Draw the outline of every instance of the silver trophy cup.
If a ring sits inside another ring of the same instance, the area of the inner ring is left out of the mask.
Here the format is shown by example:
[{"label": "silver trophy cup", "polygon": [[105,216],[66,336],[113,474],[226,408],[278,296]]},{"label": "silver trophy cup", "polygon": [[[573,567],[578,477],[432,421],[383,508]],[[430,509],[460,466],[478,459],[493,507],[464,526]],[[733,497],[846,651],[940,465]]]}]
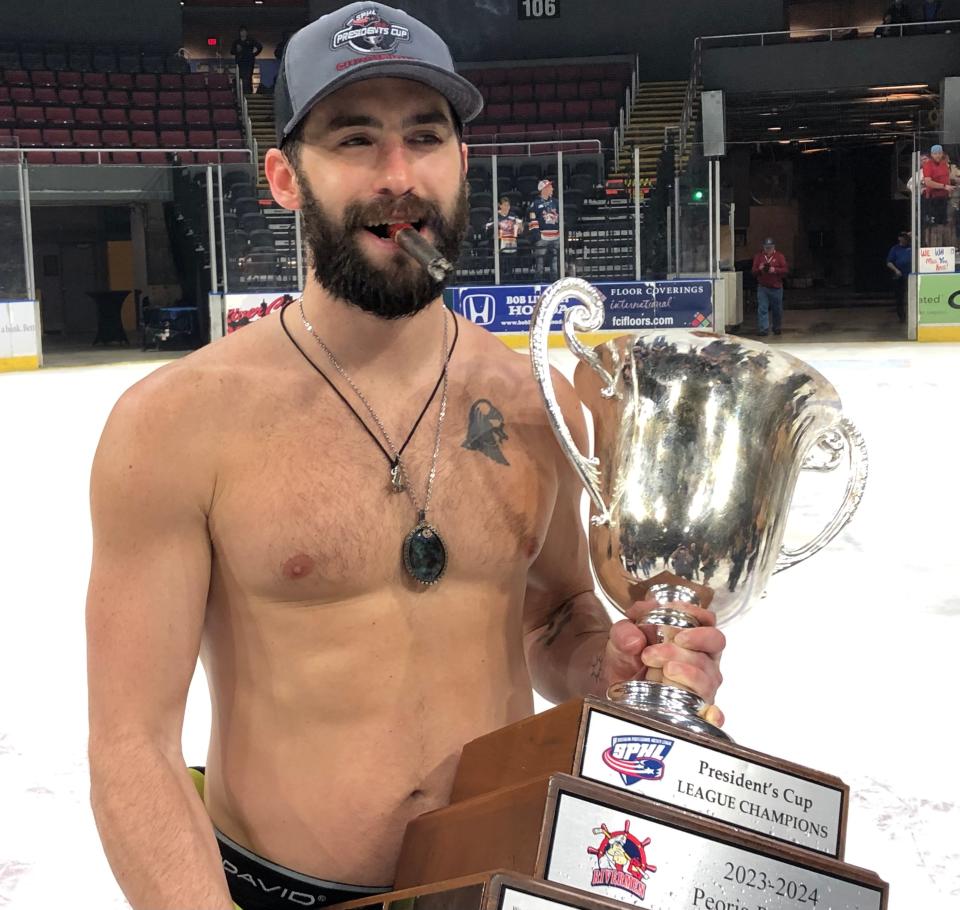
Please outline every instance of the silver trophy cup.
[{"label": "silver trophy cup", "polygon": [[[531,360],[553,430],[592,500],[589,539],[593,569],[603,593],[622,611],[640,599],[659,603],[644,621],[657,627],[659,640],[667,641],[681,629],[699,625],[683,606],[692,603],[712,610],[721,626],[744,611],[763,591],[771,575],[801,562],[831,541],[853,516],[863,494],[868,468],[865,445],[853,424],[842,416],[838,393],[824,377],[799,359],[758,342],[699,330],[653,330],[617,337],[588,350],[574,333],[599,330],[604,320],[603,294],[582,279],[564,278],[546,289],[535,308],[530,331]],[[782,548],[785,523],[800,470],[833,471],[843,462],[850,471],[841,507],[819,534],[797,550]],[[562,316],[566,345],[580,360],[574,381],[579,396],[594,417],[594,457],[579,452],[557,403],[548,358],[550,323],[561,304],[574,300]],[[705,706],[699,696],[663,682],[649,671],[646,679],[613,685],[606,697],[689,730],[729,738],[698,715]]]}]

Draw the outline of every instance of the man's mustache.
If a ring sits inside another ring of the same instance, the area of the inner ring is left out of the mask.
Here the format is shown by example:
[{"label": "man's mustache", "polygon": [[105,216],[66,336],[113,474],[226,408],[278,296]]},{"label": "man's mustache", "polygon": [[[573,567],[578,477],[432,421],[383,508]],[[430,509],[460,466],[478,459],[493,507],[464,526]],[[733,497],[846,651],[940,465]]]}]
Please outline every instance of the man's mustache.
[{"label": "man's mustache", "polygon": [[362,229],[372,225],[394,222],[420,222],[428,227],[444,224],[446,220],[437,203],[412,195],[408,195],[398,199],[378,201],[370,203],[351,203],[345,208],[343,223],[346,230]]}]

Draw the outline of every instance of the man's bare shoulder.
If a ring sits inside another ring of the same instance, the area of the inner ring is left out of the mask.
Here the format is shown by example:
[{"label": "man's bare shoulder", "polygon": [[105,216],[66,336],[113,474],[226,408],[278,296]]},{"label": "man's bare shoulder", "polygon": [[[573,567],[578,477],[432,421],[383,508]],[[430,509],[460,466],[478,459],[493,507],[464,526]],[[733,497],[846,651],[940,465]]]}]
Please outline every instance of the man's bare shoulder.
[{"label": "man's bare shoulder", "polygon": [[115,429],[153,437],[166,436],[198,442],[216,435],[219,428],[236,419],[238,411],[265,394],[272,387],[281,363],[286,363],[277,342],[278,327],[273,317],[252,324],[155,370],[126,390],[117,402],[109,421]]},{"label": "man's bare shoulder", "polygon": [[539,390],[533,375],[529,355],[525,352],[512,349],[495,334],[460,317],[461,338],[464,343],[464,359],[469,358],[471,374],[481,384],[491,384],[503,388],[509,392],[509,400],[515,412],[519,408],[526,412],[528,418],[545,414]]}]

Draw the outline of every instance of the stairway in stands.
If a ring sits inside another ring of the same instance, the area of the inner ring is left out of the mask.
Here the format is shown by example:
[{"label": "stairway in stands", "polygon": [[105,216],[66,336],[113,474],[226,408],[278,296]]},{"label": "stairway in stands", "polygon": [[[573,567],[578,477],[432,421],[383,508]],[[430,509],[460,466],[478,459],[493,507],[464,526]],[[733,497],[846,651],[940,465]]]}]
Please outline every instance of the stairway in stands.
[{"label": "stairway in stands", "polygon": [[634,98],[618,160],[612,178],[622,178],[628,186],[632,185],[634,148],[639,145],[640,187],[652,187],[656,179],[657,164],[664,146],[664,131],[666,127],[676,127],[680,124],[688,81],[640,83]]},{"label": "stairway in stands", "polygon": [[275,145],[275,126],[273,104],[273,96],[269,94],[245,95],[248,113],[251,123],[252,131],[258,147],[257,178],[257,186],[262,198],[269,198],[269,188],[265,179],[263,163],[266,151]]}]

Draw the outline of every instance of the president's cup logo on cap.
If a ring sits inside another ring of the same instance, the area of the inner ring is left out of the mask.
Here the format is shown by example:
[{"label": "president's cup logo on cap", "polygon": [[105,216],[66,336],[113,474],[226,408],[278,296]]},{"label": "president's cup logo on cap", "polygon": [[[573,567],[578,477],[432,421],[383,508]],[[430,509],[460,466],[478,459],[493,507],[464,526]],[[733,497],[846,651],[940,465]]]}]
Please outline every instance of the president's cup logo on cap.
[{"label": "president's cup logo on cap", "polygon": [[336,50],[346,44],[359,53],[390,52],[396,50],[400,41],[410,41],[410,32],[406,27],[393,25],[381,16],[376,7],[371,7],[351,16],[344,28],[334,34],[331,44],[332,49]]},{"label": "president's cup logo on cap", "polygon": [[460,123],[470,122],[483,108],[483,97],[475,86],[456,72],[449,49],[440,36],[426,25],[403,11],[379,3],[354,3],[322,16],[296,32],[287,44],[274,90],[276,137],[278,147],[293,132],[317,102],[353,82],[376,78],[401,78],[424,84],[446,97]]}]

